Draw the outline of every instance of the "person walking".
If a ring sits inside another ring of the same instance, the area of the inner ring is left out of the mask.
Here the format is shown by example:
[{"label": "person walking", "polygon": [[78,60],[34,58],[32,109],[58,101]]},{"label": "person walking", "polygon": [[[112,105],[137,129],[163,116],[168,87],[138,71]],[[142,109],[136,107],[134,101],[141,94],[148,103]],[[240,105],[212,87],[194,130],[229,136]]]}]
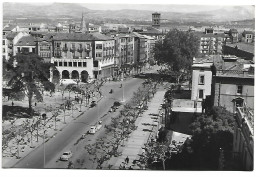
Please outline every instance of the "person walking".
[{"label": "person walking", "polygon": [[129,162],[129,157],[127,156],[125,160],[126,164],[130,163]]}]

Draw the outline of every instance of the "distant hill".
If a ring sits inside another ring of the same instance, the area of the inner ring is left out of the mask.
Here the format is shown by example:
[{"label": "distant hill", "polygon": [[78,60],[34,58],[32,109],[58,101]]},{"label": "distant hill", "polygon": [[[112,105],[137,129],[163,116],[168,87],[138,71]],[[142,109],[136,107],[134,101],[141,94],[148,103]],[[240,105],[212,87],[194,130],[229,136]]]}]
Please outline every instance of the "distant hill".
[{"label": "distant hill", "polygon": [[[34,4],[12,3],[3,3],[3,17],[20,17],[29,17],[40,18],[44,17],[49,18],[65,17],[80,18],[83,11],[86,18],[91,19],[119,19],[124,19],[142,21],[140,20],[147,21],[151,20],[151,14],[155,11],[125,9],[123,10],[91,10],[78,4],[68,3],[55,3],[35,6]],[[187,22],[192,21],[203,22],[207,21],[216,22],[234,21],[239,20],[254,19],[255,14],[249,10],[240,6],[228,6],[217,10],[201,12],[186,13],[174,12],[161,12],[162,18],[171,21],[183,21]]]}]

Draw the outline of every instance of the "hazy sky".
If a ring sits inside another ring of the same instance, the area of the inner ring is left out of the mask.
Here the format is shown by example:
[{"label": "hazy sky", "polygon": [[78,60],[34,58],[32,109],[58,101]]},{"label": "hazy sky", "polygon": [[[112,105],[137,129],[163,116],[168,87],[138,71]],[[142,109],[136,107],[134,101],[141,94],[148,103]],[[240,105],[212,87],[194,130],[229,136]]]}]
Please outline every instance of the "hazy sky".
[{"label": "hazy sky", "polygon": [[143,10],[156,11],[185,12],[191,12],[206,11],[210,11],[226,7],[231,10],[230,6],[239,5],[247,5],[244,7],[248,10],[253,11],[254,7],[249,5],[255,4],[255,0],[218,0],[214,1],[204,0],[180,0],[182,1],[176,0],[93,0],[53,0],[40,0],[42,1],[34,0],[5,0],[5,2],[13,2],[28,3],[32,3],[36,5],[46,4],[50,4],[54,2],[61,3],[78,3],[87,8],[95,10],[113,10],[130,9]]},{"label": "hazy sky", "polygon": [[[88,4],[81,4],[81,5],[90,9],[97,10],[112,10],[129,9],[144,10],[157,11],[161,11],[180,12],[193,12],[206,11],[210,11],[222,8],[232,9],[232,6],[214,5],[209,6],[207,5],[200,5],[188,4],[184,5],[162,4],[94,4],[90,3]],[[254,7],[252,6],[242,6],[249,10],[254,10]]]}]

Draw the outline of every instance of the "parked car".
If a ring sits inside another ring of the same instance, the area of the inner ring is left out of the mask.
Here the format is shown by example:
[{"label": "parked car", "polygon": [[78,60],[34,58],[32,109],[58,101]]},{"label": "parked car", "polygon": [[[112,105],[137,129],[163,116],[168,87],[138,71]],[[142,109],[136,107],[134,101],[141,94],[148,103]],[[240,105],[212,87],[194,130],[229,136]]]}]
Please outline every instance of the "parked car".
[{"label": "parked car", "polygon": [[65,152],[64,152],[60,158],[60,160],[64,161],[68,161],[70,157],[71,159],[72,155],[72,152],[71,151],[67,151]]},{"label": "parked car", "polygon": [[92,101],[90,104],[90,108],[97,106],[96,105],[96,101]]},{"label": "parked car", "polygon": [[96,127],[97,126],[91,126],[89,131],[87,132],[90,134],[95,134],[97,130]]}]

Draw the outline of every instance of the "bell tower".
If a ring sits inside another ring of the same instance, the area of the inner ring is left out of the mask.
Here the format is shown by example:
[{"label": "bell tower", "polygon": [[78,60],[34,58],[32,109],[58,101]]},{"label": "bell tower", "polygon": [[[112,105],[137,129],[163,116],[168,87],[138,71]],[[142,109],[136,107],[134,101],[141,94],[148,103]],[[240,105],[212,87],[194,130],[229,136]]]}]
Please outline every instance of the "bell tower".
[{"label": "bell tower", "polygon": [[152,14],[152,27],[159,28],[160,26],[160,21],[161,19],[160,18],[161,14],[157,12],[156,12]]}]

